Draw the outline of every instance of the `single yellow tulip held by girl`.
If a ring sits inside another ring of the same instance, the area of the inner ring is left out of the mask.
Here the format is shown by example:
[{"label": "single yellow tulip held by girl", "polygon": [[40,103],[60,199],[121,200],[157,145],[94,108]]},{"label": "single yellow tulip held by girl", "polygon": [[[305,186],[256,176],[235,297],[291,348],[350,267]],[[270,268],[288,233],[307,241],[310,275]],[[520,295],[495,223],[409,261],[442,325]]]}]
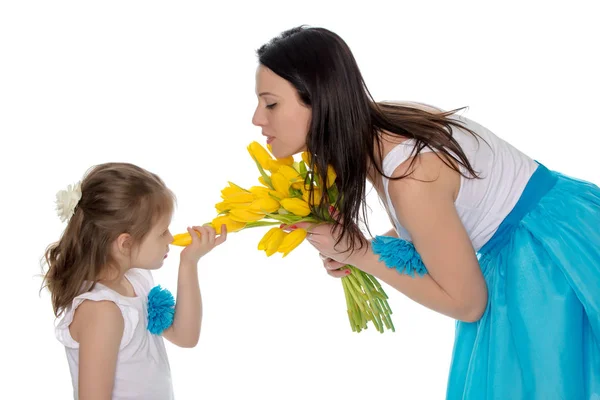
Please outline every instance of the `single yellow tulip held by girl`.
[{"label": "single yellow tulip held by girl", "polygon": [[[264,236],[258,244],[258,249],[264,251],[268,257],[280,252],[284,258],[307,238],[307,229],[298,228],[288,232],[285,229],[300,223],[315,224],[333,222],[333,218],[325,219],[316,215],[329,215],[329,213],[314,213],[325,189],[331,204],[336,204],[338,195],[335,183],[336,177],[335,171],[330,167],[327,172],[327,185],[312,178],[311,164],[308,153],[302,153],[302,160],[296,161],[291,157],[276,159],[259,142],[253,142],[247,147],[260,173],[259,181],[261,185],[245,189],[231,182],[221,192],[221,201],[215,205],[218,215],[210,224],[220,233],[221,226],[225,225],[229,233],[252,227],[273,226]],[[377,280],[372,276],[352,266],[346,265],[352,272],[341,279],[347,305],[348,316],[352,330],[358,332],[367,328],[367,324],[370,320],[378,331],[383,333],[385,328],[395,331],[391,318],[392,312],[387,301],[388,297]],[[192,242],[189,233],[174,235],[173,245],[185,246]],[[336,211],[332,205],[327,205],[330,211]]]}]

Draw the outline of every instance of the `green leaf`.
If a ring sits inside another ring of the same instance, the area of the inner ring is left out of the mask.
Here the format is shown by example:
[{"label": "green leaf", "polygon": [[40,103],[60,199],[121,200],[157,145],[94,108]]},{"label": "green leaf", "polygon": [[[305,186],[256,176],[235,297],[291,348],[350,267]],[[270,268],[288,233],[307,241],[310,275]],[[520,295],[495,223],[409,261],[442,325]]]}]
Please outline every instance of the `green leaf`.
[{"label": "green leaf", "polygon": [[308,171],[308,170],[304,161],[301,161],[297,164],[299,164],[299,171],[300,175],[302,175],[304,179],[305,178]]},{"label": "green leaf", "polygon": [[228,184],[234,187],[235,187],[240,190],[247,192],[248,192],[250,191],[230,181],[228,181]]},{"label": "green leaf", "polygon": [[336,185],[335,184],[328,188],[328,196],[330,204],[335,204],[339,196],[339,193]]},{"label": "green leaf", "polygon": [[274,199],[278,201],[281,201],[282,198],[274,195],[270,193],[268,193],[268,197],[269,196]]},{"label": "green leaf", "polygon": [[270,176],[266,173],[260,164],[256,159],[257,158],[252,157],[259,171],[265,182],[266,182],[270,189],[274,190],[274,188],[272,184]]},{"label": "green leaf", "polygon": [[281,223],[278,221],[261,221],[250,222],[246,224],[245,228],[243,229],[249,228],[260,227],[269,226],[278,225]]}]

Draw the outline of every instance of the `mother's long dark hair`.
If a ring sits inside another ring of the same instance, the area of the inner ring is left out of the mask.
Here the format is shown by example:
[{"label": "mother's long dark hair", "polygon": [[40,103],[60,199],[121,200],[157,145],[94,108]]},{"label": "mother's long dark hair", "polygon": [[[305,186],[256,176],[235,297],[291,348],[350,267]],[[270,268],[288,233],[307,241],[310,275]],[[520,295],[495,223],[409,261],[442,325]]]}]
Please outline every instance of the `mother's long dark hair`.
[{"label": "mother's long dark hair", "polygon": [[[296,89],[301,100],[312,109],[312,119],[307,138],[307,150],[312,156],[312,163],[316,166],[322,182],[327,182],[326,176],[327,166],[331,165],[337,173],[336,185],[341,195],[337,205],[342,236],[347,233],[354,239],[362,238],[358,225],[361,207],[363,209],[362,220],[366,220],[364,205],[368,168],[371,164],[383,176],[383,172],[376,161],[376,148],[380,155],[380,133],[385,130],[403,137],[415,139],[417,144],[413,155],[418,155],[423,148],[428,147],[442,155],[441,159],[450,167],[465,176],[460,168],[467,169],[470,178],[477,176],[460,146],[452,136],[452,125],[466,130],[459,122],[448,117],[457,111],[433,113],[414,108],[391,103],[376,103],[368,91],[355,59],[347,44],[337,34],[325,29],[300,26],[286,31],[258,49],[257,53],[260,63],[291,83]],[[327,209],[327,191],[323,191],[321,206],[313,211],[320,213]],[[355,240],[350,240],[350,250],[354,249]],[[400,179],[404,176],[391,179]]]}]

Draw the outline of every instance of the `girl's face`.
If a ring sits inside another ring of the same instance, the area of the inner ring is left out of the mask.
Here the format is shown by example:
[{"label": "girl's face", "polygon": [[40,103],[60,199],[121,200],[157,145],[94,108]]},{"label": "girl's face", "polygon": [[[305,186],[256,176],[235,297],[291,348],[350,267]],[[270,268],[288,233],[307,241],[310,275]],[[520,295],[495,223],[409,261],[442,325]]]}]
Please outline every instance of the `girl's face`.
[{"label": "girl's face", "polygon": [[151,230],[144,238],[132,255],[132,260],[131,267],[150,270],[159,269],[163,264],[169,250],[169,246],[173,239],[169,227],[172,217],[169,213],[158,220]]},{"label": "girl's face", "polygon": [[312,113],[310,107],[305,105],[300,99],[296,90],[288,81],[282,78],[263,65],[259,65],[256,75],[256,92],[258,99],[258,105],[252,119],[253,124],[262,128],[262,133],[266,138],[266,143],[271,145],[273,155],[277,158],[283,158],[306,150],[306,139],[309,131]]}]

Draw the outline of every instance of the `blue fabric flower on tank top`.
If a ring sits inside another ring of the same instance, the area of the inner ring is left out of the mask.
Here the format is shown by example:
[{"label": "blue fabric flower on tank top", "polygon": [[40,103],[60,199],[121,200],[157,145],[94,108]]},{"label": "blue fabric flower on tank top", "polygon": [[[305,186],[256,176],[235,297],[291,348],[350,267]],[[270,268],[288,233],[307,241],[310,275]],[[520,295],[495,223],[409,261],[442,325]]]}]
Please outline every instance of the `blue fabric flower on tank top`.
[{"label": "blue fabric flower on tank top", "polygon": [[379,261],[383,261],[387,267],[396,269],[399,273],[409,275],[414,277],[415,271],[420,277],[428,272],[419,254],[412,243],[402,239],[386,236],[376,236],[372,242],[372,248],[374,253],[379,255]]},{"label": "blue fabric flower on tank top", "polygon": [[161,288],[161,286],[157,285],[151,289],[148,295],[148,329],[152,334],[159,335],[173,324],[174,314],[175,299],[169,290]]}]

